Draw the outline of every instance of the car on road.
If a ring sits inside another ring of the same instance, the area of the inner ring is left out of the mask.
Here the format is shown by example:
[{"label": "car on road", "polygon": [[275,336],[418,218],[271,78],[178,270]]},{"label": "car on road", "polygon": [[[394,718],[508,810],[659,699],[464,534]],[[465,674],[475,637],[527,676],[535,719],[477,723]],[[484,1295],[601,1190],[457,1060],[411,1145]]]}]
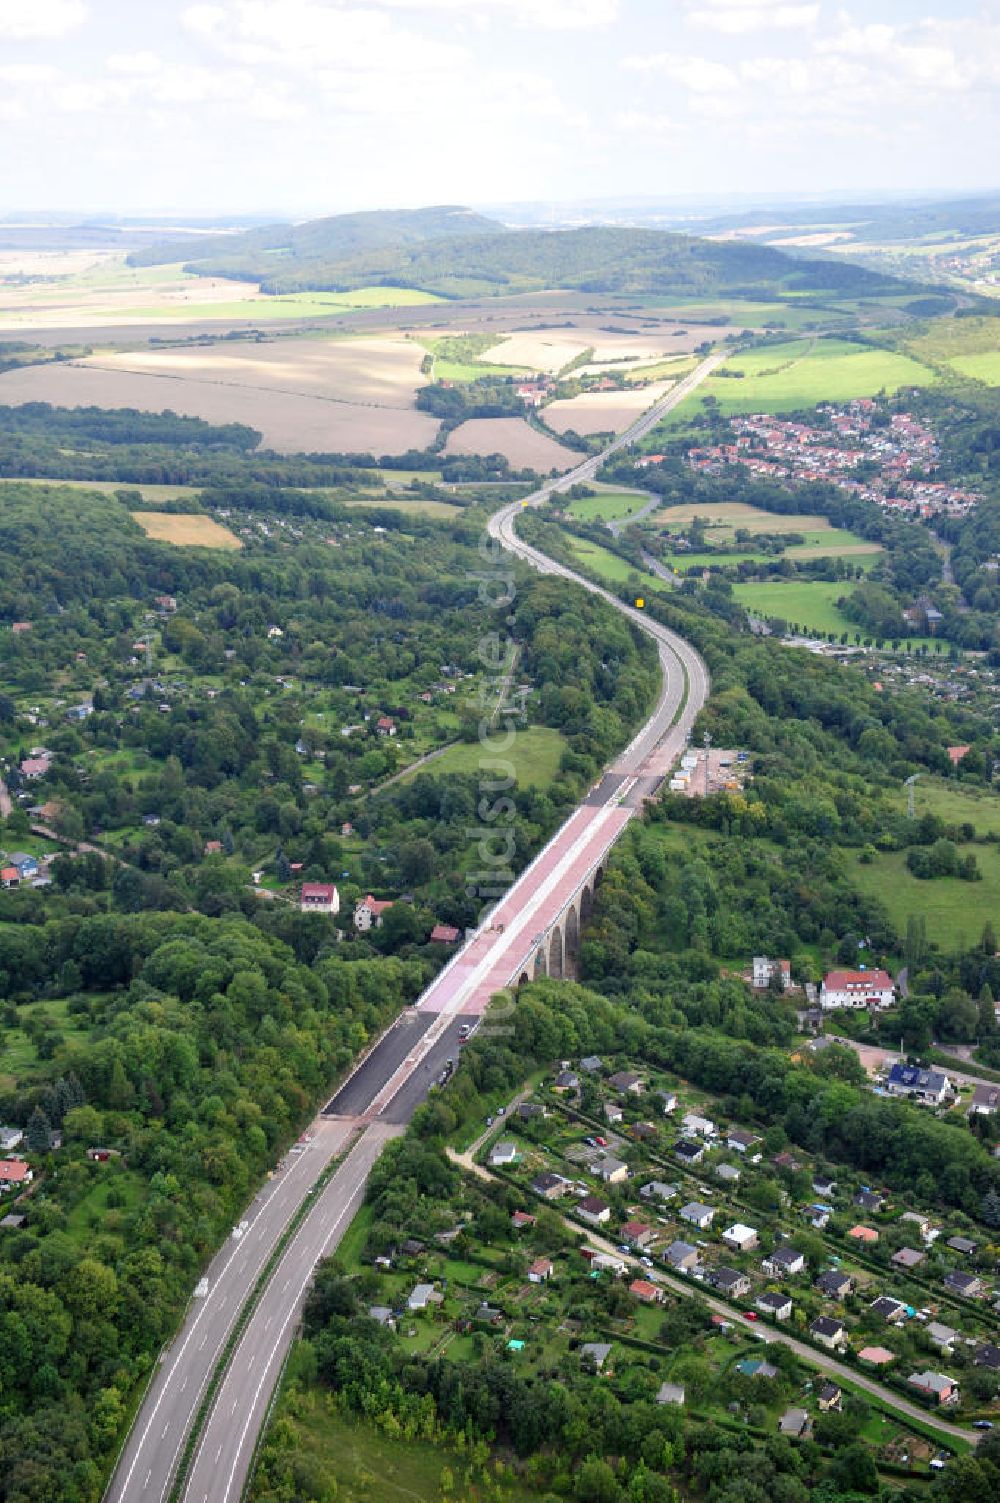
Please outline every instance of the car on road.
[{"label": "car on road", "polygon": [[608,1142],[607,1138],[602,1136],[595,1136],[594,1141],[595,1145],[601,1147],[606,1147]]},{"label": "car on road", "polygon": [[993,1424],[990,1420],[980,1419],[973,1422],[973,1428],[981,1430],[990,1430],[993,1428]]},{"label": "car on road", "polygon": [[640,1262],[646,1269],[653,1269],[654,1265],[652,1259],[645,1255],[640,1257]]},{"label": "car on road", "polygon": [[744,1313],[744,1317],[747,1321],[756,1322],[758,1318],[757,1312],[749,1311]]}]

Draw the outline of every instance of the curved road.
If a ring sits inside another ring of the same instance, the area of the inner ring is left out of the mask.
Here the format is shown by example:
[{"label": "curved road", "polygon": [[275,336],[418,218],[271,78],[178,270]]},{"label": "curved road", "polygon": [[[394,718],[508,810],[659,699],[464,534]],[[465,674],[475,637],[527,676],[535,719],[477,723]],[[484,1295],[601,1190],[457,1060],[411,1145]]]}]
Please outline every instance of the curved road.
[{"label": "curved road", "polygon": [[610,769],[421,996],[376,1043],[321,1114],[303,1151],[296,1151],[246,1213],[249,1226],[221,1250],[207,1272],[208,1294],[193,1302],[185,1322],[157,1366],[105,1498],[111,1503],[163,1503],[170,1493],[181,1455],[216,1367],[223,1360],[240,1312],[273,1255],[289,1221],[316,1190],[317,1178],[338,1154],[345,1154],[279,1258],[226,1366],[191,1459],[182,1493],[185,1503],[235,1503],[242,1492],[281,1366],[292,1339],[315,1263],[335,1248],[361,1201],[370,1169],[387,1142],[402,1130],[449,1059],[457,1055],[462,1033],[480,1017],[492,995],[532,970],[541,934],[549,930],[678,756],[708,692],[707,668],[683,639],[517,538],[513,520],[523,505],[538,505],[575,482],[590,479],[608,456],[646,433],[720,363],[722,355],[707,359],[606,449],[492,518],[489,530],[498,543],[543,572],[560,575],[605,598],[657,641],[665,679],[654,713]]}]

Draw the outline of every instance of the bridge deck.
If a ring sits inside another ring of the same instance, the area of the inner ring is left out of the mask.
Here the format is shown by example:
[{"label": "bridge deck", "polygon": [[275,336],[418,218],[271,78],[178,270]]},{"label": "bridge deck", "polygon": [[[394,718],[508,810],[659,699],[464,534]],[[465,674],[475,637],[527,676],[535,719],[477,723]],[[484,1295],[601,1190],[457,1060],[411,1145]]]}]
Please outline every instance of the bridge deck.
[{"label": "bridge deck", "polygon": [[481,1015],[493,994],[514,982],[524,968],[532,974],[537,938],[552,925],[614,843],[634,813],[632,808],[607,805],[596,807],[584,805],[577,808],[555,838],[517,880],[491,914],[488,927],[480,930],[459,956],[430,986],[418,1004],[422,1011],[437,1012],[453,1009]]}]

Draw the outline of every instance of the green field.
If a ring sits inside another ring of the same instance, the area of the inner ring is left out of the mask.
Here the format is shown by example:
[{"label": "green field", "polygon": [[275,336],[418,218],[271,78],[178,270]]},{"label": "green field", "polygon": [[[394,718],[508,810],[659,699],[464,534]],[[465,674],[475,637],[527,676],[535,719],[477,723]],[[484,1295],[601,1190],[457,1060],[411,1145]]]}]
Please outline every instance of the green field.
[{"label": "green field", "polygon": [[948,363],[960,373],[993,386],[1000,386],[1000,349],[996,351],[976,353],[951,358]]},{"label": "green field", "polygon": [[799,339],[733,356],[723,369],[743,372],[742,378],[712,375],[657,428],[643,446],[655,449],[656,434],[670,428],[683,427],[699,411],[705,395],[716,397],[720,413],[781,412],[814,406],[821,401],[844,402],[856,397],[873,396],[883,389],[891,393],[907,385],[927,386],[938,379],[930,368],[903,354],[881,349],[867,348],[839,339]]},{"label": "green field", "polygon": [[[558,771],[564,747],[563,738],[557,730],[543,727],[529,727],[517,732],[513,744],[506,751],[492,751],[487,744],[461,742],[450,747],[424,769],[415,769],[413,775],[423,772],[435,776],[450,774],[476,774],[484,767],[493,768],[498,759],[508,760],[514,765],[519,785],[545,787],[552,782]],[[498,745],[504,747],[504,734],[500,731]]]},{"label": "green field", "polygon": [[754,614],[767,618],[778,618],[811,632],[852,634],[860,628],[838,609],[836,600],[851,593],[851,585],[820,580],[734,584],[733,593],[738,602]]},{"label": "green field", "polygon": [[926,920],[928,940],[951,952],[966,948],[977,941],[986,921],[1000,919],[1000,850],[994,845],[958,845],[960,856],[974,853],[984,880],[972,883],[953,878],[922,880],[913,876],[905,865],[905,852],[880,853],[868,866],[857,863],[851,852],[846,855],[851,880],[859,890],[883,903],[900,935],[904,934],[909,916],[923,916]]},{"label": "green field", "polygon": [[588,521],[596,518],[605,521],[629,516],[645,507],[652,498],[646,494],[618,492],[606,492],[572,501],[567,508],[570,515]]},{"label": "green field", "polygon": [[[914,806],[917,819],[926,813],[932,813],[948,823],[972,823],[978,836],[989,834],[1000,835],[1000,796],[986,789],[960,785],[943,779],[922,776],[915,787]],[[901,788],[897,796],[900,809],[906,806],[906,796]]]},{"label": "green field", "polygon": [[780,555],[768,555],[760,552],[672,553],[664,558],[668,566],[682,573],[687,569],[736,566],[742,563],[774,562],[778,557],[795,562],[801,562],[830,557],[845,557],[865,570],[872,568],[881,549],[879,544],[854,543],[828,546],[817,544],[796,545],[788,548]]},{"label": "green field", "polygon": [[479,334],[462,334],[420,339],[419,343],[433,356],[433,364],[431,374],[433,379],[460,383],[473,381],[486,376],[513,377],[531,374],[526,368],[490,364],[482,359],[483,355],[502,341],[503,335]]},{"label": "green field", "polygon": [[613,584],[621,584],[633,580],[638,580],[646,591],[671,589],[671,585],[653,575],[639,570],[629,562],[608,550],[586,540],[567,536],[567,541],[573,555],[582,567]]}]

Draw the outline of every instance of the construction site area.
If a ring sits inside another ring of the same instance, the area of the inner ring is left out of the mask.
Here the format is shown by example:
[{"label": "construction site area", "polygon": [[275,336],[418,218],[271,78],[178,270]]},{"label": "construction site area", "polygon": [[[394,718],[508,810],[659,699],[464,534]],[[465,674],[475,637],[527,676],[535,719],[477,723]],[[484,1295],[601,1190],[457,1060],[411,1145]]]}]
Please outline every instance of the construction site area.
[{"label": "construction site area", "polygon": [[709,747],[697,749],[690,749],[682,756],[679,767],[670,779],[669,790],[691,797],[701,797],[724,791],[737,791],[743,788],[751,776],[749,752],[720,748]]}]

